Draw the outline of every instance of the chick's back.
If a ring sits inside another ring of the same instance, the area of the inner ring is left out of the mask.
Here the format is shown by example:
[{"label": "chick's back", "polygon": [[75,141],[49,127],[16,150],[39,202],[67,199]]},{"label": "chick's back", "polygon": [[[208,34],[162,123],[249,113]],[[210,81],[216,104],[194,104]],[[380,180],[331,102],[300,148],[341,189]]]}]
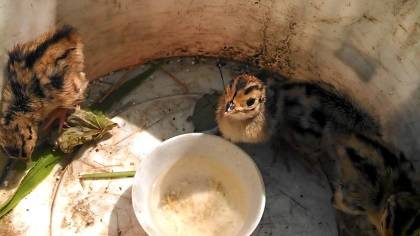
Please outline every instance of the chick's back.
[{"label": "chick's back", "polygon": [[9,53],[9,60],[7,63],[5,73],[5,80],[2,97],[2,112],[6,118],[6,122],[21,112],[35,112],[34,119],[42,120],[53,110],[59,107],[67,108],[72,107],[78,103],[83,99],[88,82],[83,72],[84,67],[83,46],[80,36],[75,29],[69,26],[63,26],[61,28],[45,33],[33,41],[16,45]]}]

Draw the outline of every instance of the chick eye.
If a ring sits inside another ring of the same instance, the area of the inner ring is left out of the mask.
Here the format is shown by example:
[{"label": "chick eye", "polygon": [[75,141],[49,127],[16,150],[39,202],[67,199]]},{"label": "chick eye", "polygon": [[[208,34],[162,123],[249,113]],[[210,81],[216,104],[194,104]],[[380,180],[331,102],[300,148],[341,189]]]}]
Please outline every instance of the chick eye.
[{"label": "chick eye", "polygon": [[253,98],[249,98],[246,102],[247,106],[251,106],[255,103],[255,99]]}]

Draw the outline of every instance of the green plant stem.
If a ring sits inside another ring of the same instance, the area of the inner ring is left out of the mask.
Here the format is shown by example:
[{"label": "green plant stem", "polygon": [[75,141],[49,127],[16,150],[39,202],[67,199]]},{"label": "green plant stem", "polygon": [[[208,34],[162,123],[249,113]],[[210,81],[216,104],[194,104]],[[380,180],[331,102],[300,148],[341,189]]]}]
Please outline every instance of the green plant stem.
[{"label": "green plant stem", "polygon": [[123,171],[119,172],[110,172],[96,173],[80,174],[78,178],[88,180],[103,179],[124,178],[134,177],[135,173],[135,171]]}]

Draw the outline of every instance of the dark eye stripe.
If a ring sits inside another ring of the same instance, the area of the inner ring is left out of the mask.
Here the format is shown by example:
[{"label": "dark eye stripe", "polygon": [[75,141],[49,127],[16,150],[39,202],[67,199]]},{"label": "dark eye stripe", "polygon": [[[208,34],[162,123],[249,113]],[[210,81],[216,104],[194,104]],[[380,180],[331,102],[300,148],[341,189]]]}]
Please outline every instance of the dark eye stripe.
[{"label": "dark eye stripe", "polygon": [[65,59],[72,51],[76,50],[76,48],[70,48],[66,50],[65,51],[61,56],[60,56],[56,59],[55,63],[57,66],[57,63],[61,60]]},{"label": "dark eye stripe", "polygon": [[242,79],[238,79],[236,83],[236,87],[235,85],[236,91],[237,91],[242,89],[245,88],[246,84],[247,86],[247,82],[246,81]]},{"label": "dark eye stripe", "polygon": [[253,90],[258,89],[259,91],[259,86],[257,85],[251,85],[253,86],[248,86],[250,87],[246,88],[244,94],[246,95],[253,91]]}]

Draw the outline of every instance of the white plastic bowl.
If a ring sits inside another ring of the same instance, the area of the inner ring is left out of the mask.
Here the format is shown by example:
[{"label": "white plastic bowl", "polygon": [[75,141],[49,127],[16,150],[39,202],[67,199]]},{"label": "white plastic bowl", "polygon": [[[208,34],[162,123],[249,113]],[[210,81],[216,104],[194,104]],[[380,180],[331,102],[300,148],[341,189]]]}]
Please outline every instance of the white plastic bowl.
[{"label": "white plastic bowl", "polygon": [[[255,229],[260,221],[264,211],[265,203],[265,191],[262,177],[257,167],[251,158],[237,146],[221,138],[216,136],[198,133],[193,133],[176,136],[163,142],[142,161],[137,170],[132,190],[132,198],[135,214],[143,229],[151,236],[166,236],[154,221],[152,215],[152,192],[158,187],[165,184],[161,177],[166,173],[182,158],[194,156],[201,156],[216,161],[231,171],[237,178],[242,185],[243,201],[247,211],[243,226],[237,235],[228,235],[231,236],[246,236],[251,234]],[[206,173],[204,165],[193,166],[194,170],[187,168],[182,169],[181,172],[195,171],[195,173],[200,173],[201,168]]]}]

